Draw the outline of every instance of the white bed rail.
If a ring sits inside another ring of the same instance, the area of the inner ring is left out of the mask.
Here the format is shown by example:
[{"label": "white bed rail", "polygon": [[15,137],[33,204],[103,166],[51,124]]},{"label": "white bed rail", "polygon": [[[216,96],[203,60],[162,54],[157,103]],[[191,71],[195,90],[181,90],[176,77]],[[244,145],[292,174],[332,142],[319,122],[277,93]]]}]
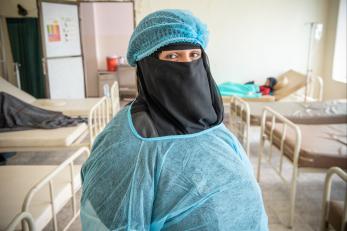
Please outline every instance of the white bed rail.
[{"label": "white bed rail", "polygon": [[15,231],[15,229],[19,224],[21,221],[23,225],[23,221],[24,222],[28,225],[29,231],[36,231],[36,226],[35,228],[34,221],[32,215],[28,212],[22,212],[18,214],[17,214],[13,220],[11,222],[5,229],[5,231]]},{"label": "white bed rail", "polygon": [[89,114],[88,121],[89,130],[90,142],[90,148],[91,148],[96,137],[106,126],[107,124],[110,120],[109,103],[107,97],[103,97],[98,103],[94,105]]},{"label": "white bed rail", "polygon": [[118,81],[116,81],[112,84],[111,88],[110,93],[111,104],[112,116],[115,116],[120,109],[120,103],[119,90],[119,86]]},{"label": "white bed rail", "polygon": [[323,99],[323,81],[321,77],[312,75],[308,78],[308,82],[307,97],[308,101],[322,101]]},{"label": "white bed rail", "polygon": [[246,151],[246,152],[249,157],[249,141],[250,119],[250,108],[248,103],[239,97],[233,96],[230,100],[230,118],[229,125],[230,129],[237,137],[243,146]]},{"label": "white bed rail", "polygon": [[[261,120],[260,144],[259,151],[258,162],[257,177],[258,183],[260,180],[261,169],[261,165],[262,157],[264,152],[265,140],[269,141],[270,144],[268,161],[270,164],[280,176],[282,180],[288,183],[287,180],[283,177],[282,172],[285,143],[288,128],[293,130],[294,138],[295,142],[293,152],[293,158],[292,162],[293,166],[293,169],[290,186],[290,210],[289,227],[292,227],[294,220],[295,199],[296,195],[296,188],[298,172],[298,164],[301,145],[301,132],[299,127],[280,114],[269,107],[264,107]],[[278,168],[271,165],[274,134],[274,130],[277,122],[283,124],[282,129],[280,136],[280,157],[279,164]],[[271,126],[268,132],[269,127],[267,124],[270,122]]]},{"label": "white bed rail", "polygon": [[[333,167],[328,170],[325,180],[325,185],[323,197],[322,211],[321,224],[320,230],[323,231],[327,231],[328,221],[329,207],[329,203],[331,191],[332,179],[334,175],[338,175],[341,179],[347,183],[347,173],[340,168],[336,167]],[[347,226],[347,191],[346,189],[345,196],[344,205],[344,209],[342,218],[341,231],[344,231]]]},{"label": "white bed rail", "polygon": [[[73,209],[73,216],[66,226],[63,230],[67,230],[73,222],[79,215],[79,210],[77,210],[76,194],[78,190],[76,190],[75,185],[74,176],[75,178],[74,169],[74,161],[78,158],[84,154],[87,158],[90,153],[89,149],[85,147],[81,147],[83,148],[78,149],[75,153],[61,164],[53,171],[48,175],[41,180],[41,181],[31,188],[25,198],[24,202],[22,206],[22,212],[29,212],[31,202],[36,193],[40,191],[45,186],[48,184],[49,188],[51,209],[52,209],[53,226],[53,230],[56,231],[58,230],[57,217],[58,210],[54,201],[55,196],[54,191],[54,178],[60,173],[69,165],[70,171],[70,177],[71,193],[71,197]],[[25,230],[27,229],[26,223],[22,223],[22,229]]]}]

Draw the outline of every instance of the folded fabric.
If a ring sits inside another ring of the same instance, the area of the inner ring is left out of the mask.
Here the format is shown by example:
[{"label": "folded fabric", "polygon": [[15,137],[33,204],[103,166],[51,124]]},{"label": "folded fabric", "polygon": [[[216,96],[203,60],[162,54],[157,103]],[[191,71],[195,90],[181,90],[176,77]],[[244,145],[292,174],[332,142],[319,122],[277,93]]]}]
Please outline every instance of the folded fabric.
[{"label": "folded fabric", "polygon": [[120,112],[108,125],[95,141],[91,155],[82,168],[82,173],[83,188],[81,202],[81,221],[83,230],[228,230],[267,230],[267,219],[260,190],[253,173],[251,165],[244,151],[238,141],[223,124],[193,134],[143,138],[136,131],[131,121],[130,106]]},{"label": "folded fabric", "polygon": [[79,123],[85,122],[88,120],[81,118],[72,118],[64,115],[60,112],[51,111],[36,107],[21,100],[11,95],[4,92],[0,92],[0,132],[14,131],[32,129],[50,129],[62,127],[75,126]]},{"label": "folded fabric", "polygon": [[259,86],[255,84],[242,84],[230,82],[224,82],[226,83],[219,84],[218,87],[220,92],[222,96],[237,96],[243,98],[258,98],[262,96],[262,94],[260,92]]}]

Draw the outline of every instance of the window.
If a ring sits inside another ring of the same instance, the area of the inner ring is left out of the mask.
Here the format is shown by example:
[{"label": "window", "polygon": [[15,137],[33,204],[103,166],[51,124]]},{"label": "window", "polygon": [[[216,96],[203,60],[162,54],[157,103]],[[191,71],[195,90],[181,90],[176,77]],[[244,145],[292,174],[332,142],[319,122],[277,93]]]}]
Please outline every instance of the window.
[{"label": "window", "polygon": [[347,30],[346,32],[347,24],[346,11],[347,3],[346,5],[347,0],[340,0],[339,8],[338,13],[337,27],[336,34],[335,46],[333,64],[333,69],[332,73],[333,79],[340,82],[347,83],[346,64],[347,66],[346,54],[347,50],[346,45],[347,42],[346,37]]}]

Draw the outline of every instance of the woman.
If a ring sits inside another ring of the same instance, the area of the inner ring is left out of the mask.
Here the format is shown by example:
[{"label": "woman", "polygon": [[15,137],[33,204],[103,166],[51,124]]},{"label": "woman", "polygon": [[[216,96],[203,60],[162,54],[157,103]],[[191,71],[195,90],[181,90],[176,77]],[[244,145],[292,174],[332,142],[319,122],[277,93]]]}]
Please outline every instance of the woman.
[{"label": "woman", "polygon": [[259,188],[254,178],[250,163],[238,141],[223,125],[223,105],[215,83],[210,73],[208,60],[204,51],[207,41],[207,31],[203,24],[189,13],[178,10],[162,10],[149,15],[140,22],[130,39],[127,57],[129,64],[137,67],[139,95],[133,103],[120,111],[103,132],[97,137],[90,157],[82,168],[83,190],[81,205],[81,218],[83,229],[88,230],[267,230],[267,220]]}]

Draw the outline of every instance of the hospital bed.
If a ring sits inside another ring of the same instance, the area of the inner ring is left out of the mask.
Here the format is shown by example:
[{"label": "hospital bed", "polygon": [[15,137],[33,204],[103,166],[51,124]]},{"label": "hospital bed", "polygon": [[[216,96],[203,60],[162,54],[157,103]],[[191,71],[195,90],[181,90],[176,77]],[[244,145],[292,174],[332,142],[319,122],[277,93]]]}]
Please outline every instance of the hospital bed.
[{"label": "hospital bed", "polygon": [[110,120],[109,103],[107,98],[103,97],[99,102],[92,107],[88,116],[88,124],[82,123],[72,127],[65,127],[53,129],[35,129],[19,131],[4,132],[0,133],[0,152],[38,151],[44,151],[66,149],[70,149],[83,146],[91,147],[95,138],[106,126]]},{"label": "hospital bed", "polygon": [[[1,198],[0,203],[0,230],[4,230],[7,226],[7,231],[11,231],[18,227],[18,222],[24,217],[31,227],[37,230],[42,230],[52,219],[53,230],[58,230],[57,213],[71,200],[74,214],[64,229],[65,231],[79,215],[79,211],[77,204],[76,194],[81,187],[80,169],[81,165],[75,165],[74,161],[83,156],[89,157],[89,149],[84,147],[78,150],[70,157],[58,166],[50,165],[51,166],[39,165],[34,166],[26,165],[9,165],[0,167],[0,180],[1,184],[0,191]],[[22,225],[28,224],[23,222]]]},{"label": "hospital bed", "polygon": [[[261,168],[261,163],[265,149],[265,143],[269,142],[268,162],[276,171],[282,180],[290,185],[290,213],[289,226],[292,226],[294,219],[294,214],[296,191],[297,177],[299,172],[307,172],[324,171],[334,166],[339,167],[343,169],[347,169],[347,136],[346,134],[347,124],[338,124],[298,125],[289,120],[279,113],[268,107],[264,107],[261,123],[260,143],[258,161],[257,177],[258,181],[260,180]],[[283,161],[285,157],[293,166],[291,180],[287,181],[283,175]],[[280,155],[277,167],[272,164],[273,146],[280,150]]]},{"label": "hospital bed", "polygon": [[347,99],[341,99],[339,100],[335,100],[315,102],[306,102],[308,103],[300,102],[257,102],[259,103],[252,102],[248,102],[250,110],[250,125],[260,125],[260,122],[263,108],[267,106],[279,112],[294,123],[304,124],[347,123]]},{"label": "hospital bed", "polygon": [[246,150],[249,150],[249,143],[248,138],[250,127],[251,125],[259,126],[260,124],[262,113],[264,107],[270,107],[291,121],[297,124],[326,124],[347,123],[347,99],[303,103],[305,102],[248,102],[238,97],[232,97],[230,103],[229,112],[226,116],[230,128],[243,144]]},{"label": "hospital bed", "polygon": [[76,117],[80,116],[86,118],[90,115],[90,110],[103,98],[96,98],[74,99],[37,99],[29,94],[19,89],[4,79],[0,77],[0,91],[8,93],[25,102],[44,109],[49,110],[62,112],[65,115],[72,117]]},{"label": "hospital bed", "polygon": [[[277,77],[277,83],[274,90],[273,95],[268,95],[262,96],[258,98],[244,98],[242,99],[248,102],[263,102],[286,101],[304,101],[305,90],[306,82],[307,80],[307,91],[308,101],[318,101],[322,100],[323,88],[323,82],[321,77],[316,76],[312,76],[307,79],[305,75],[293,70],[290,70]],[[222,96],[223,102],[224,104],[228,105],[232,96]]]},{"label": "hospital bed", "polygon": [[335,174],[340,178],[347,184],[347,173],[341,169],[336,167],[332,167],[334,168],[329,169],[325,180],[325,185],[323,197],[322,212],[321,222],[321,226],[320,231],[326,231],[330,223],[336,231],[347,231],[347,190],[345,193],[345,197],[344,201],[330,200],[330,195],[332,182],[332,178]]}]

